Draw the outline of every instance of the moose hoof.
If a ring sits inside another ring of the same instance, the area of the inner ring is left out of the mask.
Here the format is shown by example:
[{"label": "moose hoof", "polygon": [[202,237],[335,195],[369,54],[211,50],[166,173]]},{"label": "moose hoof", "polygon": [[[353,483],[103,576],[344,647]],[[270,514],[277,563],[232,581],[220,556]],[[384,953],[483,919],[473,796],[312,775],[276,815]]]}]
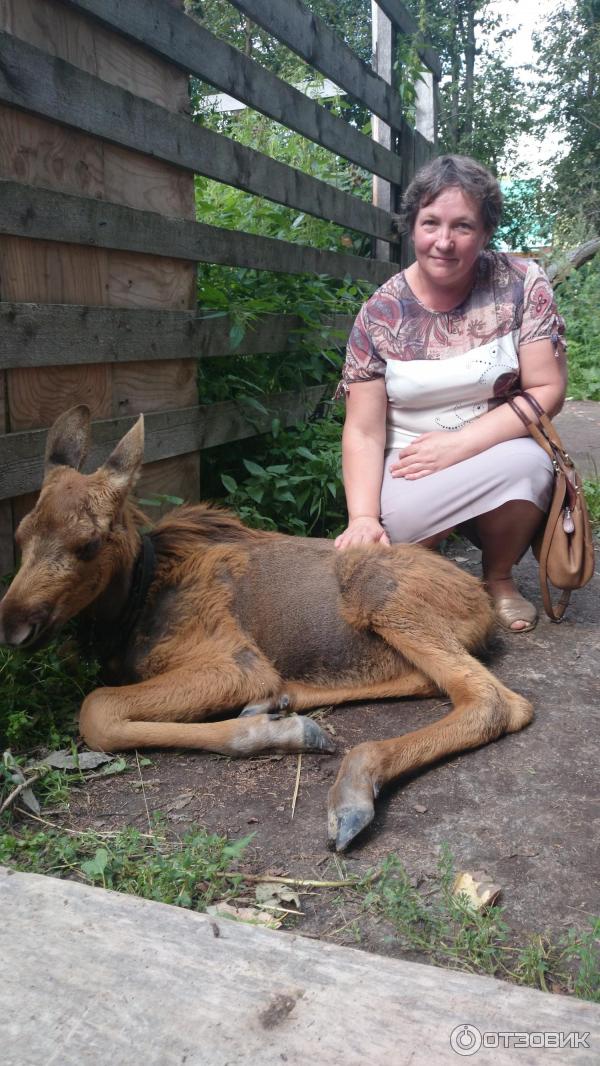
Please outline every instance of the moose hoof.
[{"label": "moose hoof", "polygon": [[361,807],[345,808],[338,810],[330,808],[328,818],[328,845],[330,849],[339,852],[344,851],[357,835],[370,824],[374,816],[374,804],[369,807]]},{"label": "moose hoof", "polygon": [[257,703],[250,703],[244,706],[238,717],[253,716],[261,714],[268,714],[274,718],[280,717],[281,712],[288,711],[290,704],[290,699],[285,693],[277,697],[272,697],[267,700]]},{"label": "moose hoof", "polygon": [[305,746],[305,751],[311,751],[324,752],[330,754],[334,753],[336,749],[331,737],[311,718],[302,718],[303,741]]},{"label": "moose hoof", "polygon": [[374,802],[379,790],[378,786],[365,764],[362,752],[355,748],[343,762],[336,782],[330,790],[328,800],[328,841],[330,848],[340,851],[345,850],[358,834],[372,822],[375,813]]}]

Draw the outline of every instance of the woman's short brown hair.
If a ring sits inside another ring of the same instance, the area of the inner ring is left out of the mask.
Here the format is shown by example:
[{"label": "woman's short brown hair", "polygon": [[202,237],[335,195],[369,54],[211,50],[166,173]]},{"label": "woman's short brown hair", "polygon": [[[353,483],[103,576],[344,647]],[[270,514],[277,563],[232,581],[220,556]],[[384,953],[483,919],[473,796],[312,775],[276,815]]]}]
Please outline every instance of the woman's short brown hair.
[{"label": "woman's short brown hair", "polygon": [[498,182],[491,172],[481,164],[469,157],[456,155],[444,155],[435,158],[420,169],[407,188],[402,201],[402,216],[405,227],[412,233],[419,209],[432,203],[441,192],[451,187],[457,187],[479,205],[484,226],[487,232],[491,235],[497,227],[501,217],[503,202],[502,194]]}]

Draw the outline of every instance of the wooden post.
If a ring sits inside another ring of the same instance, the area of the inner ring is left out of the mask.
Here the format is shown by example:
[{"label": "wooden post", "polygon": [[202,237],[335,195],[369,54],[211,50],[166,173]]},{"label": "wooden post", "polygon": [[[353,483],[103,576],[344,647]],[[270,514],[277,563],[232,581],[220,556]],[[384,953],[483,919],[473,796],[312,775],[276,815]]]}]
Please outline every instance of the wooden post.
[{"label": "wooden post", "polygon": [[[391,85],[392,81],[393,63],[395,48],[396,30],[390,19],[385,15],[376,2],[372,0],[372,38],[373,54],[372,65],[378,75]],[[398,210],[399,187],[381,178],[373,175],[373,204],[391,214]],[[391,151],[398,151],[398,133],[377,116],[372,114],[372,139]],[[399,261],[401,249],[400,245],[393,245],[381,240],[374,241],[376,258],[393,262]]]},{"label": "wooden post", "polygon": [[436,86],[433,73],[426,70],[416,84],[416,130],[431,143],[435,144],[437,139],[436,118]]},{"label": "wooden post", "polygon": [[[0,106],[0,177],[153,211],[176,218],[195,219],[193,174],[178,168],[7,106]],[[0,297],[4,300],[130,308],[189,309],[195,307],[195,264],[174,259],[14,237],[1,237],[0,242]],[[19,368],[2,372],[6,419],[0,430],[11,432],[48,426],[60,412],[79,401],[89,404],[94,419],[191,406],[197,402],[195,359],[101,365]],[[189,111],[188,78],[180,71],[143,48],[54,0],[0,0],[0,29],[105,80],[175,112]],[[197,500],[199,492],[199,456],[197,452],[183,458],[150,464],[144,468],[141,481],[142,492],[157,491]],[[16,523],[33,504],[32,495],[12,500],[13,519]],[[0,503],[0,552],[6,523],[6,510],[10,503]],[[0,558],[0,570],[6,570],[12,561],[5,551]]]}]

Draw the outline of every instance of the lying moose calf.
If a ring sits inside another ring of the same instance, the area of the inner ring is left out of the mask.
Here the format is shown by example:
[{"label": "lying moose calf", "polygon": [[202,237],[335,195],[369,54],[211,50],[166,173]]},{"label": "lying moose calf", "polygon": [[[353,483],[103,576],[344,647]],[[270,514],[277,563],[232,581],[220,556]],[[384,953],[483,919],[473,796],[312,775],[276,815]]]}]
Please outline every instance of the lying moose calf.
[{"label": "lying moose calf", "polygon": [[[525,726],[532,718],[531,704],[502,685],[469,652],[482,646],[494,623],[490,601],[479,582],[439,556],[419,546],[371,547],[338,552],[330,541],[305,539],[247,529],[232,515],[204,505],[184,507],[163,518],[147,536],[138,531],[144,518],[128,499],[143,459],[143,418],[139,419],[95,474],[79,474],[90,439],[89,409],[79,405],[61,416],[48,433],[45,480],[36,508],[22,520],[16,535],[23,564],[0,605],[0,643],[35,650],[51,639],[66,622],[77,615],[112,685],[94,690],[82,703],[80,733],[90,747],[110,751],[148,747],[186,747],[239,756],[267,750],[332,752],[334,746],[315,721],[289,712],[355,700],[448,694],[454,710],[439,722],[397,738],[360,744],[346,755],[329,796],[329,837],[340,851],[374,818],[374,798],[385,783],[449,754],[476,747]],[[237,709],[241,716],[222,721],[206,721]]]}]

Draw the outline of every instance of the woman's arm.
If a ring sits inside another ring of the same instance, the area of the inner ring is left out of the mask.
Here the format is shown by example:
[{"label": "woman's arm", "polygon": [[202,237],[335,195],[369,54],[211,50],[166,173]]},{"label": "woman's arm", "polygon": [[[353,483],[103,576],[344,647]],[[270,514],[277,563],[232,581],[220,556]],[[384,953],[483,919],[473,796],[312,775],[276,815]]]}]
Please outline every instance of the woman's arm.
[{"label": "woman's arm", "polygon": [[336,547],[342,549],[363,544],[378,543],[389,544],[389,540],[380,523],[380,497],[386,434],[386,419],[387,399],[384,377],[379,377],[372,380],[352,383],[347,397],[345,422],[342,439],[343,476],[349,517],[348,527],[335,541]]},{"label": "woman's arm", "polygon": [[[528,435],[523,423],[507,404],[502,404],[471,422],[459,431],[443,431],[424,434],[400,452],[399,459],[391,466],[392,476],[413,480],[445,468],[480,453],[501,442]],[[548,338],[522,345],[519,352],[521,387],[531,393],[551,418],[561,410],[566,391],[567,376],[565,355],[561,348],[557,358],[553,342]],[[531,413],[528,403],[517,399],[517,403],[529,417]]]}]

